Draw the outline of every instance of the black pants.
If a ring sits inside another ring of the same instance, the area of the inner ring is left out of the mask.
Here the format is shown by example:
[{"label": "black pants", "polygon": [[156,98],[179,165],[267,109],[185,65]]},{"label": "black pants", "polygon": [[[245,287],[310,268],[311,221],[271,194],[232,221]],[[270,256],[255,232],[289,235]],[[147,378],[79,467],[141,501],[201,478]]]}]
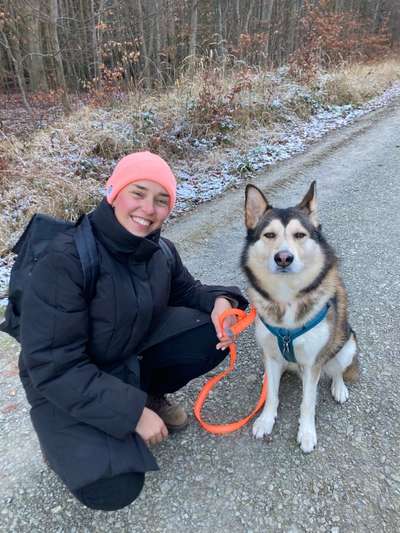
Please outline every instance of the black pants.
[{"label": "black pants", "polygon": [[[208,372],[220,363],[227,355],[229,351],[219,351],[214,348],[218,342],[214,328],[211,323],[188,331],[152,347],[143,353],[140,363],[141,369],[141,387],[150,394],[162,394],[176,392],[191,380]],[[74,492],[75,496],[85,505],[90,508],[107,511],[118,510],[130,504],[137,498],[141,491],[144,483],[144,473],[128,473],[109,478],[99,480]]]}]

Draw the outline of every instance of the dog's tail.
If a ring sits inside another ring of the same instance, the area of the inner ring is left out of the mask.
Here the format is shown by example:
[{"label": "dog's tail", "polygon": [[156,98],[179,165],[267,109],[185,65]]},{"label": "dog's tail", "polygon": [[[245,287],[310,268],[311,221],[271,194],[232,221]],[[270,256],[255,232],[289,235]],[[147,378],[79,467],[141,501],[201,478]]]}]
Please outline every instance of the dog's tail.
[{"label": "dog's tail", "polygon": [[[348,382],[350,383],[354,383],[358,381],[360,377],[360,370],[359,355],[358,350],[357,350],[350,365],[347,367],[343,374],[343,379]],[[352,334],[353,336],[355,341],[357,342],[355,333],[352,330]]]},{"label": "dog's tail", "polygon": [[343,374],[343,378],[346,382],[353,383],[357,382],[360,379],[359,361],[358,355],[355,355],[351,364],[348,366]]}]

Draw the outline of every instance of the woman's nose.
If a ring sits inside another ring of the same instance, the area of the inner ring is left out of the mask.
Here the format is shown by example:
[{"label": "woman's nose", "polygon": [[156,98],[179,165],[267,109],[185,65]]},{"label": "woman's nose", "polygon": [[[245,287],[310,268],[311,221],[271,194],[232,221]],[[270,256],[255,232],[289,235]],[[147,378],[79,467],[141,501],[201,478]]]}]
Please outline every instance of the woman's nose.
[{"label": "woman's nose", "polygon": [[143,210],[146,214],[150,214],[154,213],[155,208],[154,206],[154,202],[152,199],[148,198],[147,198],[143,200],[142,208]]}]

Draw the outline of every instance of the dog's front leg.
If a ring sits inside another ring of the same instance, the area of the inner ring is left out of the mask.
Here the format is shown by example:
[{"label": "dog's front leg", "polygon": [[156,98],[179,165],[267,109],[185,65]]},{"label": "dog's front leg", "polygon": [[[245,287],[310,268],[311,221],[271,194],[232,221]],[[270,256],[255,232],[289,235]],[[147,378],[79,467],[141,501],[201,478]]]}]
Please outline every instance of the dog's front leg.
[{"label": "dog's front leg", "polygon": [[302,375],[303,387],[303,397],[301,407],[297,440],[303,452],[307,453],[312,452],[317,443],[317,438],[315,426],[315,412],[317,392],[317,388],[321,371],[320,367],[310,367],[304,366]]},{"label": "dog's front leg", "polygon": [[263,436],[271,433],[272,431],[277,414],[277,410],[279,403],[279,388],[281,376],[284,369],[284,364],[280,361],[274,358],[265,355],[265,369],[267,377],[267,396],[263,411],[262,412],[253,425],[253,435],[257,438],[263,438]]}]

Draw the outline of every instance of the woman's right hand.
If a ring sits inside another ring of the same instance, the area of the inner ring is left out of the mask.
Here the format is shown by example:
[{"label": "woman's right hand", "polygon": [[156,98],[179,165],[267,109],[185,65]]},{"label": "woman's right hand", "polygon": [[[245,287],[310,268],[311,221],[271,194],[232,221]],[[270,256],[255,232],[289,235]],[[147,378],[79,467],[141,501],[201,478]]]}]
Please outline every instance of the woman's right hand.
[{"label": "woman's right hand", "polygon": [[156,444],[167,438],[168,434],[168,430],[163,421],[155,412],[148,408],[144,406],[143,412],[139,420],[135,430],[143,439],[148,445]]}]

